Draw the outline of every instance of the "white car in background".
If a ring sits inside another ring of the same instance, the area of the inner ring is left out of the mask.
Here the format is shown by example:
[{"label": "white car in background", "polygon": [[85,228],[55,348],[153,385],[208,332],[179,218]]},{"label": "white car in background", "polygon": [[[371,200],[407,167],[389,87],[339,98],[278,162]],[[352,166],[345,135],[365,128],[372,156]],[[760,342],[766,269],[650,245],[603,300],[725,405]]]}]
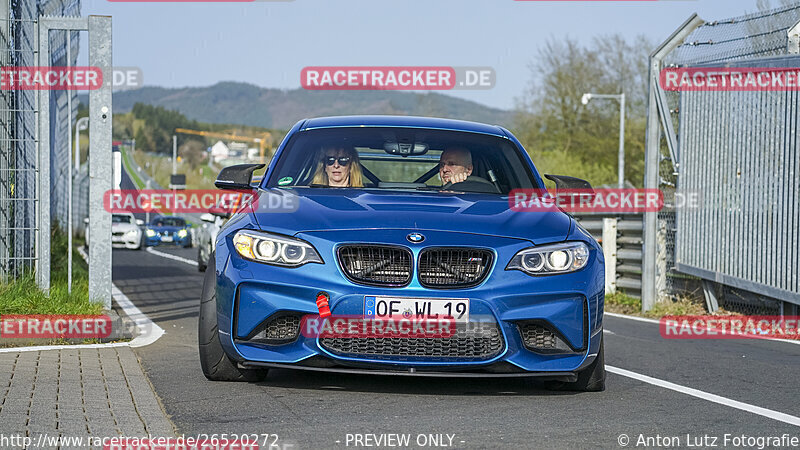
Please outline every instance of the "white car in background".
[{"label": "white car in background", "polygon": [[[142,248],[142,230],[140,226],[143,225],[143,221],[135,219],[134,215],[130,213],[114,213],[112,216],[112,247],[122,247],[137,250]],[[87,243],[88,241],[88,233],[87,235]]]}]

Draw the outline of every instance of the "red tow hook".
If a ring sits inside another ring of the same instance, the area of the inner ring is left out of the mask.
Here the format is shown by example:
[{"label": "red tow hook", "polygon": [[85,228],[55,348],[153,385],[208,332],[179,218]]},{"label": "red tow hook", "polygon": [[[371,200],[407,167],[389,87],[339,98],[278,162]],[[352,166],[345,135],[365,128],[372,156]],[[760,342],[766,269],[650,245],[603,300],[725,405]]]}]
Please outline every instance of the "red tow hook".
[{"label": "red tow hook", "polygon": [[318,292],[316,299],[316,304],[319,310],[319,316],[323,318],[331,316],[331,312],[329,306],[329,295],[325,292]]}]

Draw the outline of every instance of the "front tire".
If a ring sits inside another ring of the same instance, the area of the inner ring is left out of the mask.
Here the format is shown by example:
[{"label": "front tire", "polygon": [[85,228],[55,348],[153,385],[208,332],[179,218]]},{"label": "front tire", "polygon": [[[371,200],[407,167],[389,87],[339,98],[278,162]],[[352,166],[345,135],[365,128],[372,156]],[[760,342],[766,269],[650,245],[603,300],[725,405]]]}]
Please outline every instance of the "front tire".
[{"label": "front tire", "polygon": [[565,391],[600,392],[605,390],[605,384],[606,374],[604,360],[604,346],[602,335],[597,357],[591,364],[578,373],[578,380],[574,382],[547,382],[545,386],[550,390]]},{"label": "front tire", "polygon": [[214,256],[210,255],[205,278],[201,299],[198,326],[199,353],[202,370],[205,377],[212,381],[260,381],[264,379],[267,373],[267,369],[240,369],[237,365],[224,351],[220,342],[218,329],[216,299],[216,284],[215,261]]}]

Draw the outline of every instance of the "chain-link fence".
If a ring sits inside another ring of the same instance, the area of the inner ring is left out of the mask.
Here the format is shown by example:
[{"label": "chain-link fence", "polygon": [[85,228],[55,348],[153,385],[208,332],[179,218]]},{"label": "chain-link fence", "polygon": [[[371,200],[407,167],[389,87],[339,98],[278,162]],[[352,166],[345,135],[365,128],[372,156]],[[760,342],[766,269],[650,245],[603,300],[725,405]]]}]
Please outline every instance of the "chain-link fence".
[{"label": "chain-link fence", "polygon": [[[703,294],[700,279],[721,282],[716,291],[721,305],[726,309],[755,314],[780,314],[785,304],[796,303],[800,296],[797,273],[800,268],[800,241],[797,234],[798,222],[800,141],[798,137],[798,93],[790,90],[746,92],[741,91],[671,92],[652,85],[658,83],[658,70],[667,67],[693,68],[740,67],[800,67],[800,58],[792,53],[790,31],[800,22],[800,4],[724,20],[703,22],[698,18],[691,19],[656,52],[651,67],[651,100],[657,104],[658,134],[649,129],[651,178],[649,187],[658,187],[664,191],[667,207],[656,216],[651,230],[654,285],[648,290],[653,298],[663,300],[690,293]],[[676,208],[675,204],[694,194],[699,195],[700,208]]]},{"label": "chain-link fence", "polygon": [[[33,270],[36,260],[37,205],[39,194],[36,189],[38,172],[37,153],[39,111],[37,90],[1,90],[0,98],[0,280],[5,280]],[[37,21],[40,16],[77,16],[80,12],[80,0],[0,0],[0,62],[3,67],[29,67],[38,65],[37,42]],[[51,192],[66,192],[69,178],[66,173],[69,143],[68,105],[72,107],[72,115],[76,114],[77,102],[75,91],[52,91],[50,98],[51,148]],[[78,35],[73,32],[68,50],[66,31],[50,33],[51,66],[64,66],[76,63],[78,52]],[[67,205],[66,196],[52,195],[53,218],[66,225]]]}]

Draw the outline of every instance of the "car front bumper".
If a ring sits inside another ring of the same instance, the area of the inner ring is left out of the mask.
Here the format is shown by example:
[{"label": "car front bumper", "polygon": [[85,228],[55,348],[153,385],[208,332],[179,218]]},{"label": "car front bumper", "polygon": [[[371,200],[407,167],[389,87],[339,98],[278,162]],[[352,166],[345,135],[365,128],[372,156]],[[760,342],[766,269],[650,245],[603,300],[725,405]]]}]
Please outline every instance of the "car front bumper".
[{"label": "car front bumper", "polygon": [[160,234],[155,234],[157,235],[151,237],[145,236],[145,245],[148,246],[169,245],[182,246],[187,246],[191,241],[191,236],[187,234],[188,235],[182,238],[175,234],[170,238],[172,239],[165,241]]},{"label": "car front bumper", "polygon": [[[316,247],[326,264],[309,264],[296,268],[284,268],[244,260],[234,252],[229,239],[220,240],[217,249],[217,302],[220,339],[227,354],[244,366],[285,366],[317,370],[361,371],[374,370],[389,374],[414,374],[431,376],[454,373],[496,376],[537,375],[565,378],[591,363],[598,352],[602,333],[602,317],[604,297],[604,279],[603,262],[596,245],[591,245],[589,265],[579,271],[568,274],[534,277],[516,270],[504,270],[514,253],[532,244],[518,239],[484,236],[467,242],[462,234],[431,231],[422,231],[428,238],[423,245],[403,244],[413,252],[415,262],[420,249],[429,246],[471,246],[493,249],[495,256],[490,274],[480,285],[465,289],[431,289],[421,286],[415,277],[408,286],[400,288],[377,287],[354,284],[344,276],[335,258],[336,243],[345,243],[354,236],[341,232],[312,233],[300,236]],[[325,344],[317,337],[300,335],[290,342],[275,344],[253,341],[253,334],[272,319],[284,315],[315,315],[319,313],[315,300],[320,290],[328,293],[333,316],[363,316],[365,296],[396,296],[416,298],[465,298],[470,300],[470,318],[496,324],[502,339],[500,348],[486,357],[466,358],[429,352],[421,356],[404,356],[342,353]],[[526,347],[521,328],[533,322],[543,325],[558,335],[570,348],[563,352],[541,351]],[[378,232],[360,232],[358,242],[403,242],[408,230],[382,230]]]}]

